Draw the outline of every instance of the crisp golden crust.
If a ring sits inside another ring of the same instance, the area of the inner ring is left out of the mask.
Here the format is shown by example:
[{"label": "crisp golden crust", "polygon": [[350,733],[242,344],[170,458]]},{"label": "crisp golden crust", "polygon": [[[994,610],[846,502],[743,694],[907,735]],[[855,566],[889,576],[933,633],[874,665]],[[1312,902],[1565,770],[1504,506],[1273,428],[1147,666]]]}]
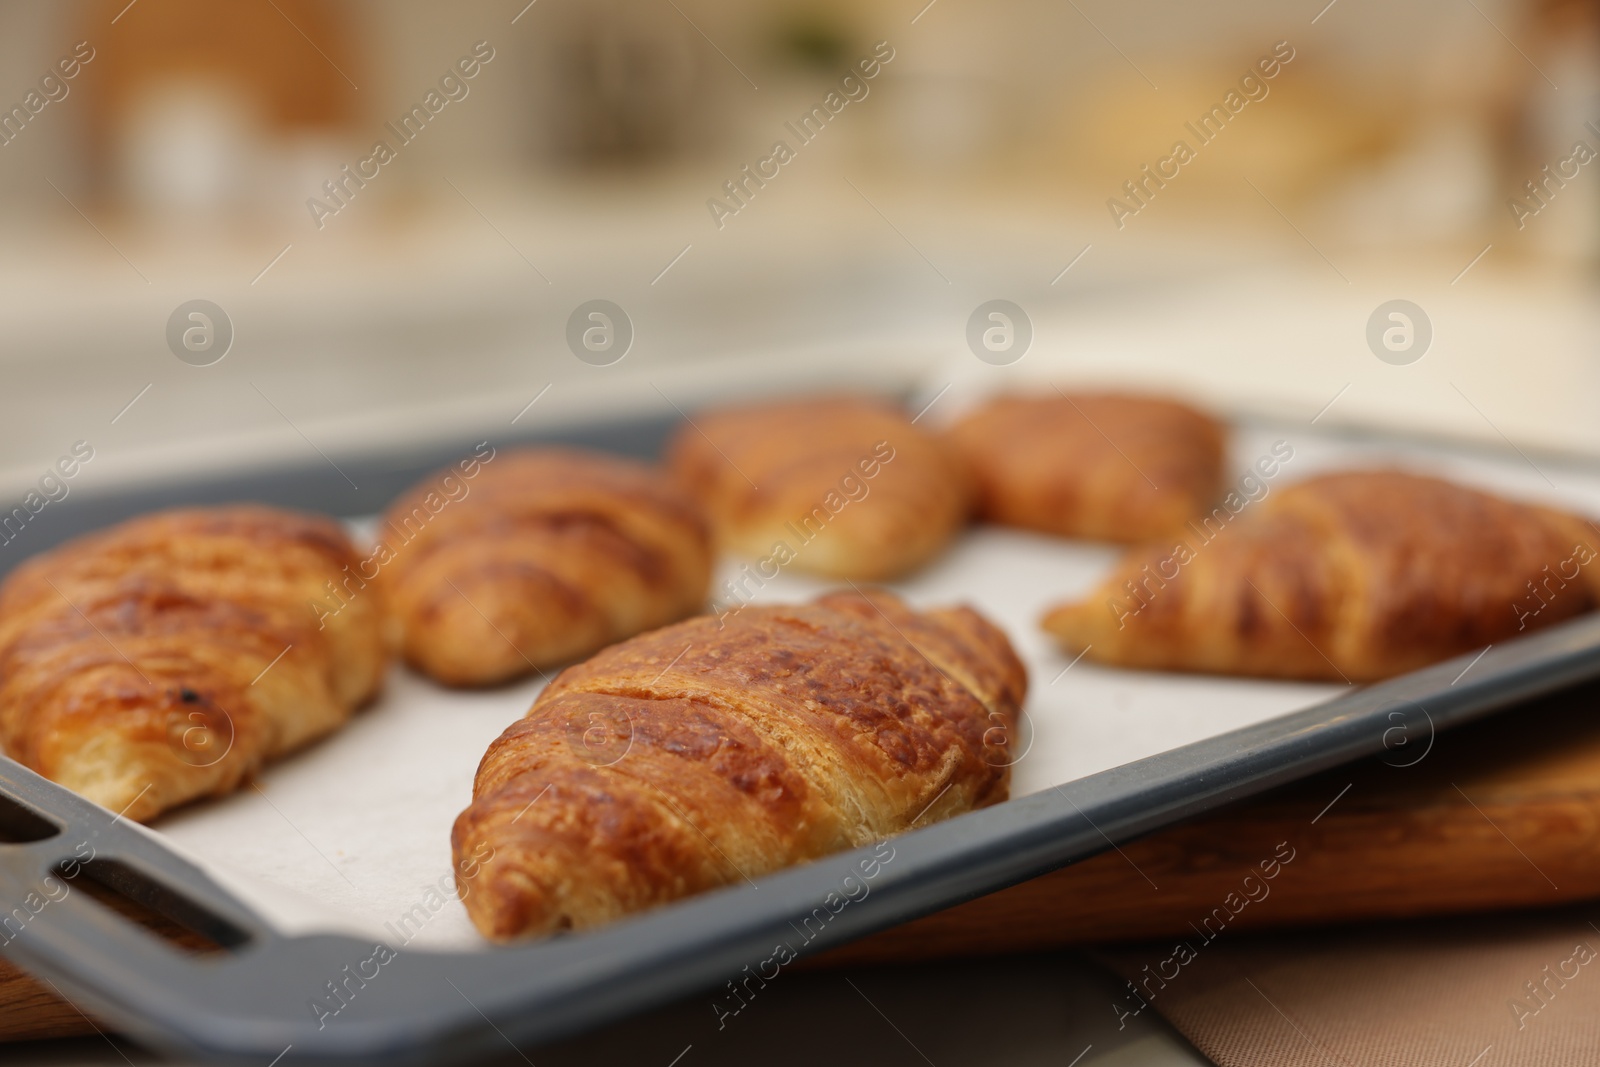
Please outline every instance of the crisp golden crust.
[{"label": "crisp golden crust", "polygon": [[940,552],[965,522],[969,496],[964,471],[944,442],[921,431],[894,407],[871,400],[847,397],[825,397],[747,406],[697,415],[694,424],[681,428],[669,447],[668,463],[678,480],[706,505],[723,546],[751,558],[773,558],[776,545],[785,546],[777,561],[817,574],[861,580],[882,580],[917,568]]},{"label": "crisp golden crust", "polygon": [[1186,539],[1132,550],[1102,584],[1084,600],[1053,609],[1042,623],[1069,651],[1121,666],[1340,681],[1372,681],[1399,674],[1583,613],[1600,605],[1600,567],[1591,563],[1600,544],[1600,532],[1584,519],[1545,508],[1518,504],[1441,480],[1393,471],[1336,473],[1303,482],[1268,498],[1206,540],[1191,526]]},{"label": "crisp golden crust", "polygon": [[966,607],[918,614],[887,593],[835,594],[801,606],[750,606],[724,621],[704,616],[633,638],[566,670],[488,750],[477,772],[472,803],[457,819],[451,841],[458,858],[493,856],[461,894],[472,919],[484,935],[500,940],[593,926],[627,913],[857,845],[1006,798],[1009,779],[1007,748],[1027,685],[1024,669],[1001,632]]},{"label": "crisp golden crust", "polygon": [[621,458],[569,449],[547,448],[505,452],[425,479],[393,504],[377,534],[383,543],[373,565],[402,625],[404,655],[414,666],[445,684],[483,686],[580,657],[610,643],[699,611],[707,594],[712,563],[710,529],[696,503],[651,467]]},{"label": "crisp golden crust", "polygon": [[1002,396],[967,414],[947,434],[972,471],[980,516],[990,521],[1066,536],[1133,543],[1173,535],[1218,497],[1225,449],[1225,428],[1212,418],[1184,404],[1158,398],[1095,393],[1051,394],[1040,396]]},{"label": "crisp golden crust", "polygon": [[233,791],[263,763],[335,729],[380,687],[387,656],[381,596],[375,591],[354,597],[336,614],[315,609],[359,558],[342,530],[330,520],[261,507],[242,506],[172,511],[141,517],[25,561],[0,588],[0,735],[8,755],[106,807],[141,821],[191,799]]}]

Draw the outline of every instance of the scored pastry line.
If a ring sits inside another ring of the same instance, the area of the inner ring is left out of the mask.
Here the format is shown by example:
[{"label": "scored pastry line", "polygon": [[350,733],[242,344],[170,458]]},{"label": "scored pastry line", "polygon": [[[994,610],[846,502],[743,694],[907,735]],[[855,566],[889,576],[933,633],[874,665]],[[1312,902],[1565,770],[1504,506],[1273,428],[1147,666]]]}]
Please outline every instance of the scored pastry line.
[{"label": "scored pastry line", "polygon": [[548,684],[550,680],[549,675],[524,653],[517,644],[494,623],[492,619],[473,603],[451,578],[446,577],[446,581],[461,597],[477,613],[514,649]]},{"label": "scored pastry line", "polygon": [[913,641],[857,584],[854,580],[847,580],[852,588],[894,629],[899,636],[931,666],[952,685],[967,693],[976,700],[991,714],[999,710],[997,706],[967,685],[953,678],[932,658]]},{"label": "scored pastry line", "polygon": [[673,802],[670,796],[653,783],[643,779],[637,779],[656,791],[682,820],[689,825],[706,840],[709,845],[753,888],[757,888],[755,884],[745,872],[685,813]]},{"label": "scored pastry line", "polygon": [[915,651],[947,681],[977,698],[988,708],[987,702],[982,700],[966,686],[955,681],[904,632],[860,587],[854,580],[847,579],[848,583],[895,631]]},{"label": "scored pastry line", "polygon": [[[128,655],[119,648],[100,627],[96,624],[61,591],[49,577],[43,576],[46,582],[65,601],[145,682],[152,689],[157,688],[151,680]],[[113,826],[154,784],[149,782],[142,791],[119,812],[113,821]],[[229,748],[222,756],[208,764],[200,765],[202,768],[212,766],[226,756],[232,747],[232,739],[230,735]],[[231,715],[219,705],[218,708],[228,720],[230,727],[234,725]],[[282,659],[282,652],[277,659]]]},{"label": "scored pastry line", "polygon": [[1110,436],[1105,433],[1072,399],[1057,386],[1052,383],[1052,388],[1077,411],[1089,424],[1093,428],[1130,464],[1141,477],[1155,489],[1159,491],[1160,487],[1144,472],[1133,461]]},{"label": "scored pastry line", "polygon": [[1348,685],[1353,685],[1351,681],[1325,653],[1274,603],[1257,587],[1253,581],[1246,577],[1245,581],[1266,602],[1322,657]]},{"label": "scored pastry line", "polygon": [[[732,703],[714,697],[686,695],[669,686],[665,694],[645,685],[603,682],[596,688],[585,688],[585,683],[580,679],[567,691],[651,701],[685,700],[714,708],[732,715],[741,723],[785,751],[805,753],[812,762],[822,764],[836,758],[834,747],[826,739],[828,735],[814,725],[786,723],[781,701],[752,691],[747,693],[748,705]],[[822,789],[831,802],[848,805],[854,810],[857,822],[864,825],[872,823],[858,792],[863,791],[873,792],[879,797],[878,804],[888,803],[886,787],[882,781],[846,782],[836,794],[827,783],[809,782],[813,786]],[[620,758],[603,766],[616,767]]]},{"label": "scored pastry line", "polygon": [[156,688],[153,683],[130,657],[125,654],[87,615],[62,592],[48,576],[41,575],[46,583],[101,637],[151,688]]},{"label": "scored pastry line", "polygon": [[846,579],[852,588],[894,629],[896,633],[949,683],[965,692],[979,703],[991,717],[999,712],[998,707],[966,685],[955,680],[918,646],[860,587],[854,580]]}]

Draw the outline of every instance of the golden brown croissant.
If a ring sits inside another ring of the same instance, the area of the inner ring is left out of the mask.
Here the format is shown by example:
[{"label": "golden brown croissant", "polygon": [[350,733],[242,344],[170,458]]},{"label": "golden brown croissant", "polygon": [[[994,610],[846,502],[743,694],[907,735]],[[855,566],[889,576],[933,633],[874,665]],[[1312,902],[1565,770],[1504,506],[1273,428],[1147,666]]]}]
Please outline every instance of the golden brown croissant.
[{"label": "golden brown croissant", "polygon": [[840,578],[881,580],[916,568],[941,551],[965,521],[969,495],[961,466],[944,443],[916,427],[893,407],[867,399],[829,397],[740,407],[701,415],[678,432],[669,449],[669,463],[676,475],[708,508],[723,546],[760,561],[769,578],[784,566]]},{"label": "golden brown croissant", "polygon": [[1212,418],[1184,404],[1148,397],[1083,393],[999,397],[970,413],[951,428],[948,436],[971,468],[982,518],[1059,535],[1135,543],[1177,533],[1188,519],[1200,515],[1219,495],[1225,444],[1225,429]]},{"label": "golden brown croissant", "polygon": [[1333,473],[1300,483],[1233,515],[1221,508],[1174,540],[1132,550],[1101,585],[1083,600],[1051,610],[1042,623],[1069,651],[1121,666],[1354,682],[1384,679],[1592,610],[1600,601],[1600,568],[1592,567],[1600,534],[1587,520],[1551,509],[1515,503],[1438,479],[1393,471]]},{"label": "golden brown croissant", "polygon": [[460,894],[479,931],[498,940],[596,925],[624,914],[900,832],[914,825],[1005,800],[1009,779],[1007,747],[1027,684],[1024,670],[1001,631],[965,607],[917,613],[886,592],[832,594],[800,606],[749,606],[722,625],[707,615],[634,638],[566,670],[488,750],[476,774],[473,802],[456,820],[452,840],[460,871],[489,856],[474,880],[458,877]]},{"label": "golden brown croissant", "polygon": [[402,496],[386,515],[369,568],[390,589],[392,605],[402,625],[404,654],[413,665],[445,684],[480,685],[503,681],[534,669],[578,658],[610,643],[699,611],[706,599],[712,559],[709,527],[695,501],[644,464],[602,454],[551,448],[497,453],[481,445],[476,456],[434,476]]},{"label": "golden brown croissant", "polygon": [[261,507],[240,506],[163,512],[124,523],[28,560],[0,588],[0,737],[11,757],[112,810],[142,821],[190,799],[233,791],[262,764],[336,728],[380,687],[387,656],[379,592],[360,592],[336,613],[315,608],[359,560],[343,530],[330,520]]}]

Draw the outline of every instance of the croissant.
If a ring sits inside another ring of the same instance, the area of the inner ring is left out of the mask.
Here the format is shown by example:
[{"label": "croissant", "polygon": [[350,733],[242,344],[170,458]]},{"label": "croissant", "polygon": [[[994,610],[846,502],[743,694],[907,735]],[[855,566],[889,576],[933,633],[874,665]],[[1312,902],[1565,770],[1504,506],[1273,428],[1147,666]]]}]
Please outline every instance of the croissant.
[{"label": "croissant", "polygon": [[1042,624],[1068,651],[1120,666],[1349,682],[1374,681],[1415,669],[1591,610],[1600,604],[1600,578],[1591,563],[1600,534],[1587,520],[1549,508],[1515,503],[1441,480],[1392,470],[1330,474],[1309,480],[1241,507],[1236,516],[1222,506],[1173,540],[1132,550],[1087,598],[1049,611]]},{"label": "croissant", "polygon": [[913,425],[898,410],[875,401],[845,397],[826,397],[742,407],[705,414],[681,429],[670,444],[668,464],[680,481],[707,507],[723,547],[756,560],[768,579],[784,566],[837,578],[880,580],[915,569],[941,551],[967,519],[968,491],[959,463],[944,443]]},{"label": "croissant", "polygon": [[1006,799],[1009,778],[1008,742],[1026,687],[1025,672],[1002,632],[965,606],[919,613],[886,592],[832,594],[799,606],[750,606],[726,619],[699,617],[634,638],[564,671],[488,750],[476,774],[472,803],[455,821],[452,838],[458,873],[458,890],[477,929],[496,941],[593,926],[626,914]]},{"label": "croissant", "polygon": [[555,448],[514,451],[497,457],[494,448],[481,445],[475,456],[429,478],[402,496],[388,511],[367,570],[387,586],[402,632],[406,660],[437,680],[450,685],[486,685],[586,655],[607,644],[699,611],[707,595],[712,559],[709,527],[696,502],[646,465],[602,454]]},{"label": "croissant", "polygon": [[998,397],[965,416],[949,430],[947,436],[972,470],[979,515],[989,521],[1065,536],[1122,542],[1138,542],[1176,534],[1189,519],[1203,514],[1219,495],[1225,446],[1225,429],[1212,418],[1182,403],[1148,397],[1085,393]]},{"label": "croissant", "polygon": [[342,529],[330,520],[261,507],[239,506],[160,512],[90,535],[26,561],[0,587],[0,740],[11,757],[108,808],[140,821],[192,799],[231,792],[265,762],[333,730],[379,688],[387,660],[382,597],[376,590],[355,594],[338,613],[315,610],[333,584],[344,580],[359,558]]}]

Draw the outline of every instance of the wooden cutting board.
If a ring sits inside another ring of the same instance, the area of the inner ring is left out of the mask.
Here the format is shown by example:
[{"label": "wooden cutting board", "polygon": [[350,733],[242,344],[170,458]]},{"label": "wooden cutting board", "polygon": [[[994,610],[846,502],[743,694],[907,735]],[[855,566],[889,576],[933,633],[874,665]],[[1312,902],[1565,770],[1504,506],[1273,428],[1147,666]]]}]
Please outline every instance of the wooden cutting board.
[{"label": "wooden cutting board", "polygon": [[[1033,951],[1089,943],[1183,937],[1191,943],[1242,930],[1545,905],[1600,896],[1600,687],[1588,687],[1509,711],[1489,721],[1437,736],[1427,749],[1422,738],[1375,759],[1337,769],[1156,833],[1086,861],[835,950],[815,963],[853,963]],[[0,1040],[92,1033],[85,1016],[0,959]]]},{"label": "wooden cutting board", "polygon": [[[1600,896],[1600,686],[1590,686],[1515,708],[1484,722],[1439,735],[1423,756],[1411,745],[1307,779],[1161,831],[1088,860],[835,950],[827,958],[840,963],[1031,951],[1076,945],[1173,937],[1210,939],[1222,927],[1233,931],[1550,905]],[[1270,864],[1292,849],[1293,860]]]}]

